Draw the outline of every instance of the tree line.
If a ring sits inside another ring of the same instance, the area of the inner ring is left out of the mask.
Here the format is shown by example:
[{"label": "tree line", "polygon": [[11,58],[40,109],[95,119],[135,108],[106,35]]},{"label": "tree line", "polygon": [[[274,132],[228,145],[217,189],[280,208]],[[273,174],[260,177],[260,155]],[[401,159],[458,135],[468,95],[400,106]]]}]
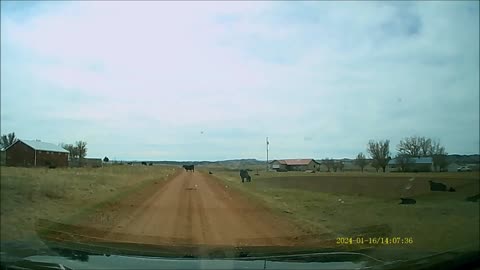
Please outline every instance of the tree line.
[{"label": "tree line", "polygon": [[327,171],[330,172],[332,169],[335,173],[338,170],[342,171],[344,167],[344,165],[343,161],[336,161],[333,159],[327,158],[323,160],[322,159],[322,164],[326,166],[327,167]]},{"label": "tree line", "polygon": [[18,139],[16,137],[14,132],[6,134],[5,134],[1,136],[0,143],[1,147],[0,148],[2,148],[4,149],[16,142]]},{"label": "tree line", "polygon": [[[394,158],[401,171],[407,171],[408,167],[411,163],[411,158],[431,157],[433,162],[434,169],[442,171],[445,170],[448,165],[447,158],[448,153],[446,152],[445,147],[441,145],[439,141],[434,140],[430,138],[417,136],[403,138],[396,147],[397,153]],[[380,141],[369,140],[366,151],[370,156],[371,160],[371,164],[378,172],[380,167],[384,173],[389,162],[392,159],[390,151],[390,140],[378,140]],[[361,152],[357,156],[354,163],[361,168],[362,172],[369,163],[365,155]]]},{"label": "tree line", "polygon": [[84,141],[79,140],[81,141],[77,141],[73,144],[69,144],[61,143],[60,146],[69,152],[69,157],[70,161],[76,160],[78,159],[80,163],[80,164],[84,162],[83,161],[87,154],[87,143]]}]

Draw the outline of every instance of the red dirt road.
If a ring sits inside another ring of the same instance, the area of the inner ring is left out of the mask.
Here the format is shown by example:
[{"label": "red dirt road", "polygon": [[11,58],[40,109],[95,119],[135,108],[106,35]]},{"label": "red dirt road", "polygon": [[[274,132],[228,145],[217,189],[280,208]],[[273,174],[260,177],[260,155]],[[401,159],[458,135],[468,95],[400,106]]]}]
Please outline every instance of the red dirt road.
[{"label": "red dirt road", "polygon": [[245,197],[227,187],[220,181],[206,174],[198,172],[182,172],[175,177],[160,185],[154,185],[159,190],[153,191],[140,203],[134,205],[129,202],[122,202],[122,209],[115,217],[114,226],[104,238],[111,241],[148,243],[155,244],[185,244],[241,246],[245,245],[254,246],[264,245],[273,246],[290,246],[295,244],[296,227],[284,219],[273,214],[266,208],[250,201]]}]

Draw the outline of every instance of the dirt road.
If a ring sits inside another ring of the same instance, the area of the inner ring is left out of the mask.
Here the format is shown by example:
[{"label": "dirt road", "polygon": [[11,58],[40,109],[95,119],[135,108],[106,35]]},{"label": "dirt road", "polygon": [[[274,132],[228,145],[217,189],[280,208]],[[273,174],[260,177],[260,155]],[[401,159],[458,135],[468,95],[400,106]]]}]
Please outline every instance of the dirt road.
[{"label": "dirt road", "polygon": [[116,214],[114,226],[105,237],[107,240],[126,242],[136,242],[158,244],[184,244],[231,245],[235,246],[250,245],[288,246],[294,244],[294,239],[297,228],[283,218],[274,215],[267,209],[253,202],[246,197],[231,189],[220,181],[206,174],[199,172],[183,172],[162,184],[155,185],[156,191],[152,191],[142,202],[136,204],[122,203],[121,211]]}]

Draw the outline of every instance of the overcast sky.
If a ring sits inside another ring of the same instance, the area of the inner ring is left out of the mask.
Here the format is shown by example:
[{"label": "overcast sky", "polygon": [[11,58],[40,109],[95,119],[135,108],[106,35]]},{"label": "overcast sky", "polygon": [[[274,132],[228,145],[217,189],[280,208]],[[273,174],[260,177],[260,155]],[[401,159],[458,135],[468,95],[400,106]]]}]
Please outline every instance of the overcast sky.
[{"label": "overcast sky", "polygon": [[392,154],[401,138],[415,134],[439,139],[449,153],[470,154],[479,152],[479,1],[401,2],[221,2],[129,2],[91,1],[18,3],[1,1],[1,133],[15,132],[20,139],[36,139],[57,144],[85,140],[88,144],[88,156],[146,160],[215,160],[241,158],[265,159],[265,136],[270,138],[270,158],[332,158],[354,157],[359,152],[365,152],[369,139],[390,139]]}]

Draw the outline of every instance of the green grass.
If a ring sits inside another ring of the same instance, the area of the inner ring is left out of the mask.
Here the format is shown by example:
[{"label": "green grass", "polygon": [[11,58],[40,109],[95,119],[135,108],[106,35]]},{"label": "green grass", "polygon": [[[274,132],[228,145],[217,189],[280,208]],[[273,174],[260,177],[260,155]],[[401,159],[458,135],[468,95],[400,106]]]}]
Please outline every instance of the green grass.
[{"label": "green grass", "polygon": [[54,169],[1,167],[0,189],[1,195],[1,241],[30,241],[37,238],[34,228],[36,219],[46,219],[58,222],[76,222],[105,205],[106,203],[123,198],[155,181],[162,180],[175,173],[176,168],[165,166],[110,166],[101,168],[74,168]]},{"label": "green grass", "polygon": [[[439,251],[466,245],[472,245],[478,248],[480,236],[479,229],[479,203],[465,202],[464,198],[479,192],[479,181],[478,173],[429,173],[395,174],[349,172],[343,173],[318,173],[314,174],[299,172],[278,173],[272,172],[262,172],[256,177],[252,171],[253,182],[241,184],[238,172],[215,170],[214,176],[262,203],[301,226],[308,233],[322,235],[334,235],[338,237],[350,237],[356,229],[381,226],[390,228],[390,237],[412,237],[415,243],[411,245],[394,246],[398,248],[416,248],[428,251]],[[399,205],[399,198],[404,191],[392,192],[392,188],[402,187],[414,176],[414,197],[418,203],[414,205]],[[428,179],[446,183],[455,187],[458,192],[429,192]],[[363,189],[359,195],[358,189]],[[369,235],[375,236],[375,231]]]}]

